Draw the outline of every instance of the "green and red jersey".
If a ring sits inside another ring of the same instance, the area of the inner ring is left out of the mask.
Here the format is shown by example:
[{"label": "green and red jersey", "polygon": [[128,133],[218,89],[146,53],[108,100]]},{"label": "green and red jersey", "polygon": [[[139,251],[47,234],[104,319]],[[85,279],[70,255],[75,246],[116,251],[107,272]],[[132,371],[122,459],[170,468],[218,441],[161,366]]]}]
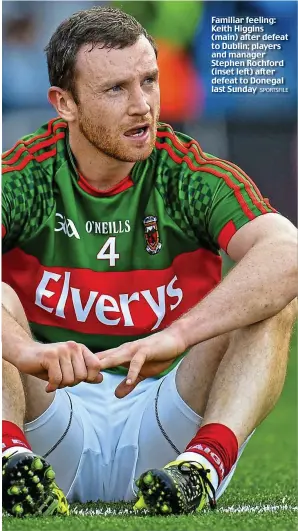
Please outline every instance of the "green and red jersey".
[{"label": "green and red jersey", "polygon": [[221,278],[220,248],[226,250],[231,238],[239,228],[260,215],[275,211],[246,174],[236,165],[204,153],[197,142],[184,134],[174,132],[170,126],[159,123],[155,147],[149,159],[135,163],[130,175],[116,186],[103,193],[95,189],[79,174],[69,145],[67,124],[57,117],[31,135],[25,137],[3,155],[3,280],[12,286],[19,296],[34,334],[39,341],[50,342],[73,340],[83,343],[95,353],[148,335],[163,329],[197,303],[218,284]]}]

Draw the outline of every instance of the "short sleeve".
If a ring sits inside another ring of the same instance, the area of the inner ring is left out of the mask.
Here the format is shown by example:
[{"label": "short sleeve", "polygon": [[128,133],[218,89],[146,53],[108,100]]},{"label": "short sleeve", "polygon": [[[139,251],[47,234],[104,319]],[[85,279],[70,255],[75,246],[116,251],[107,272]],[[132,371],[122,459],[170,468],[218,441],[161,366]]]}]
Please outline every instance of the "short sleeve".
[{"label": "short sleeve", "polygon": [[259,216],[269,213],[277,212],[263,196],[253,181],[243,170],[233,163],[204,152],[196,140],[181,133],[174,133],[169,126],[162,123],[158,130],[156,147],[161,154],[159,162],[160,167],[158,175],[157,184],[160,193],[164,199],[168,213],[180,227],[186,236],[195,240],[196,244],[218,254],[220,248],[226,251],[231,238],[242,226]]},{"label": "short sleeve", "polygon": [[10,149],[2,154],[2,248],[4,252],[9,250],[22,243],[29,240],[40,228],[43,222],[48,218],[54,207],[53,180],[56,172],[65,159],[66,148],[65,139],[67,124],[58,117],[56,117],[31,134],[23,137]]},{"label": "short sleeve", "polygon": [[[211,246],[220,248],[226,251],[230,240],[235,233],[243,226],[250,221],[261,215],[278,212],[270,205],[268,199],[264,198],[255,184],[239,167],[231,163],[217,159],[209,159],[200,169],[199,176],[193,176],[193,178],[204,184],[206,189],[208,189],[208,194],[204,194],[205,200],[203,218],[204,223],[200,223],[205,231],[205,238],[209,241]],[[200,191],[203,186],[199,186],[198,193],[193,196],[193,212],[201,212],[202,219],[202,200]]]},{"label": "short sleeve", "polygon": [[7,167],[4,167],[2,178],[2,236],[2,251],[6,252],[32,237],[51,213],[54,201],[50,183],[45,174],[42,172],[38,163],[33,166],[33,161],[31,165],[26,167],[23,171],[7,171]]},{"label": "short sleeve", "polygon": [[5,252],[12,248],[16,244],[24,229],[28,215],[28,208],[26,212],[25,198],[24,194],[22,194],[20,189],[12,185],[13,181],[7,182],[4,178],[2,181],[2,250]]},{"label": "short sleeve", "polygon": [[250,221],[261,215],[269,213],[277,212],[270,204],[268,200],[264,198],[252,180],[247,176],[236,165],[231,172],[217,169],[216,177],[218,180],[218,184],[212,198],[208,215],[208,231],[212,239],[216,241],[221,248],[226,251],[229,242],[233,235],[243,226]]}]

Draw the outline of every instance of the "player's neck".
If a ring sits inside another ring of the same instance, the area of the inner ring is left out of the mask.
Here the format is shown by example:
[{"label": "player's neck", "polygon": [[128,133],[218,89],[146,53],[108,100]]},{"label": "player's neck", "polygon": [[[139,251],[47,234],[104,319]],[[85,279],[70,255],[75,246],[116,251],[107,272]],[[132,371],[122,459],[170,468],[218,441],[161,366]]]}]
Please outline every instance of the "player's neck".
[{"label": "player's neck", "polygon": [[99,190],[105,190],[114,186],[129,175],[135,163],[118,161],[100,152],[82,136],[77,137],[76,135],[70,134],[69,139],[71,150],[76,160],[76,165],[79,173],[83,175],[85,179],[90,185]]}]

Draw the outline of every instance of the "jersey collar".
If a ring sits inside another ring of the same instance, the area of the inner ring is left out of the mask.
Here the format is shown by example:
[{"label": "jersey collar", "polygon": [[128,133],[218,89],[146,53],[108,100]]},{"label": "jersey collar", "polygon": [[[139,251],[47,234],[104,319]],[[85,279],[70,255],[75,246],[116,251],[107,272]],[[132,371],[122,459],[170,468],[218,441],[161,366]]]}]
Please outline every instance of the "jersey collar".
[{"label": "jersey collar", "polygon": [[135,164],[132,170],[132,175],[128,175],[118,183],[110,188],[104,190],[100,190],[96,188],[89,184],[85,177],[80,173],[77,167],[75,158],[71,150],[69,139],[69,130],[67,129],[65,140],[66,142],[67,151],[72,169],[75,175],[76,180],[81,189],[93,196],[98,197],[106,197],[115,195],[124,191],[134,185],[133,175],[135,167],[138,163]]}]

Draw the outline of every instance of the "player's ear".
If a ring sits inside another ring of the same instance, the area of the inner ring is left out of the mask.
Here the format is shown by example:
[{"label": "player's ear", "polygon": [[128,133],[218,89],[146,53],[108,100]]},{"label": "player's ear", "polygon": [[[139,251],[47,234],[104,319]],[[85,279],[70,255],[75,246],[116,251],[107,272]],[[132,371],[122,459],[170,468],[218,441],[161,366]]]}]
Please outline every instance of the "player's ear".
[{"label": "player's ear", "polygon": [[71,122],[75,120],[76,114],[76,105],[72,97],[69,92],[62,89],[58,87],[52,86],[48,92],[48,100],[53,106],[56,110],[59,116],[67,122]]}]

